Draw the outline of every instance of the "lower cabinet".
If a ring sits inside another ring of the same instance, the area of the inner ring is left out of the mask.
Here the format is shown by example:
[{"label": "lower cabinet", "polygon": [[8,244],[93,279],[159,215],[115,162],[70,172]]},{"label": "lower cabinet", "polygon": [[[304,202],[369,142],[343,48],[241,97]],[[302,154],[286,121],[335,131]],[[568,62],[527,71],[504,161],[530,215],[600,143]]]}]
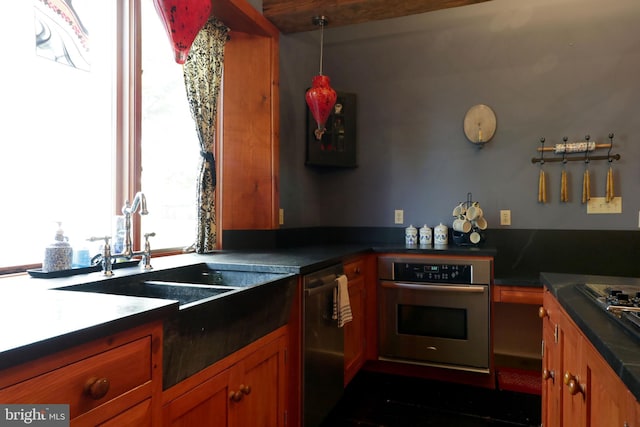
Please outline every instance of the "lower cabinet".
[{"label": "lower cabinet", "polygon": [[344,381],[346,386],[364,364],[365,360],[365,332],[366,328],[365,319],[365,258],[361,257],[344,264],[344,270],[348,280],[349,300],[351,308],[353,320],[344,326],[344,361],[345,366]]},{"label": "lower cabinet", "polygon": [[122,426],[127,425],[146,426],[159,425],[160,396],[162,389],[161,371],[162,343],[162,322],[157,322],[116,334],[68,349],[0,372],[0,401],[4,404],[51,404],[62,403],[69,404],[71,426]]},{"label": "lower cabinet", "polygon": [[545,290],[540,316],[543,320],[543,365],[542,420],[545,427],[567,426],[640,427],[640,420],[638,412],[638,402],[611,368],[565,312],[549,291]]},{"label": "lower cabinet", "polygon": [[152,413],[151,399],[147,399],[124,412],[114,417],[103,423],[97,424],[101,427],[120,427],[125,426],[148,427],[153,427],[152,421],[154,417]]},{"label": "lower cabinet", "polygon": [[285,426],[287,410],[286,404],[287,388],[286,348],[287,339],[286,326],[251,344],[212,366],[166,391],[163,408],[164,427],[169,427],[205,425],[211,427],[274,427]]}]

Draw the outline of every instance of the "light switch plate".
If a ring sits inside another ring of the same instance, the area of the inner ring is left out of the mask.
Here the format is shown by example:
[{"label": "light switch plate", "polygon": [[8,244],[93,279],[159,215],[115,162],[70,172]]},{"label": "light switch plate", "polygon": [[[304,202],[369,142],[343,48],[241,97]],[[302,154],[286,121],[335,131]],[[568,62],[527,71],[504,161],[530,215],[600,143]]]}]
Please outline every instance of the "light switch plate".
[{"label": "light switch plate", "polygon": [[510,226],[511,224],[511,211],[509,210],[500,210],[500,225],[506,226]]},{"label": "light switch plate", "polygon": [[618,214],[622,213],[622,197],[615,197],[607,203],[605,197],[591,197],[587,204],[587,214]]},{"label": "light switch plate", "polygon": [[395,210],[394,215],[394,220],[395,224],[403,224],[404,222],[404,211],[402,210]]}]

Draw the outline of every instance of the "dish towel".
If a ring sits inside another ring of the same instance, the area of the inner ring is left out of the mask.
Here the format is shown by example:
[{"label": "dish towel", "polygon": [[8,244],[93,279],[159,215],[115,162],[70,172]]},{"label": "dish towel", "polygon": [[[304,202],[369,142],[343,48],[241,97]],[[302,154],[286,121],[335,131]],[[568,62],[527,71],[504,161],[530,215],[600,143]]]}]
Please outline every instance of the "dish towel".
[{"label": "dish towel", "polygon": [[348,289],[348,280],[345,275],[341,275],[336,278],[337,286],[334,290],[333,314],[332,318],[337,321],[338,327],[342,327],[348,322],[352,321],[352,315],[349,298]]}]

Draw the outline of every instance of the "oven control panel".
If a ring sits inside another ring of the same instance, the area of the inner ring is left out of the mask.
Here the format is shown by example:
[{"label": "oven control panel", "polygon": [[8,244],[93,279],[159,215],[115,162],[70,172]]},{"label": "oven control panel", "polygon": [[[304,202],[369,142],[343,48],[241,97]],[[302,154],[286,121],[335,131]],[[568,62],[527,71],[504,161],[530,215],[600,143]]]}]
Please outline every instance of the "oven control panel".
[{"label": "oven control panel", "polygon": [[472,264],[420,263],[413,263],[395,262],[393,265],[393,278],[396,280],[416,282],[445,283],[472,284]]}]

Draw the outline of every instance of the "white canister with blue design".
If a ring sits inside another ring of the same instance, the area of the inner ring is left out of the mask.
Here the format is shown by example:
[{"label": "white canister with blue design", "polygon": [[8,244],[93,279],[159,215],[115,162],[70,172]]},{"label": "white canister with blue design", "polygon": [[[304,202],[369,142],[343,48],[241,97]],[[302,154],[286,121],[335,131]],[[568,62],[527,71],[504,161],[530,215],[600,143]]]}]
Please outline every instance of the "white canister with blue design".
[{"label": "white canister with blue design", "polygon": [[417,246],[418,236],[418,230],[412,225],[411,225],[405,229],[405,242],[406,246],[412,247]]},{"label": "white canister with blue design", "polygon": [[419,233],[419,242],[420,246],[426,247],[432,245],[432,229],[425,224],[424,226],[420,228]]},{"label": "white canister with blue design", "polygon": [[434,243],[437,245],[447,245],[448,243],[448,227],[441,223],[439,225],[434,228]]}]

